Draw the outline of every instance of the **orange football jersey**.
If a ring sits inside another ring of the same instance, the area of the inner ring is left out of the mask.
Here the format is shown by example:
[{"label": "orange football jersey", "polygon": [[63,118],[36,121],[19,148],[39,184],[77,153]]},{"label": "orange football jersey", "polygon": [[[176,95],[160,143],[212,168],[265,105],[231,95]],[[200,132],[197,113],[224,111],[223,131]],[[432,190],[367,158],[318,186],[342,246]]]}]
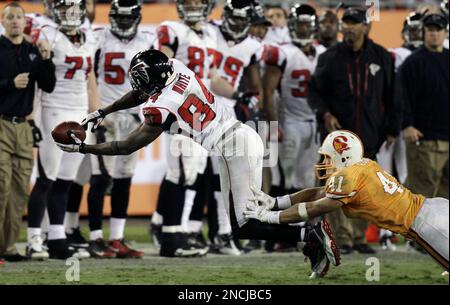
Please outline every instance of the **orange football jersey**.
[{"label": "orange football jersey", "polygon": [[406,234],[412,224],[426,197],[414,194],[403,186],[393,177],[385,171],[375,162],[371,160],[365,159],[363,161],[338,171],[328,178],[326,185],[326,197],[340,201],[344,204],[342,207],[345,215],[351,218],[360,218],[371,222],[382,228],[387,229],[400,234]]}]

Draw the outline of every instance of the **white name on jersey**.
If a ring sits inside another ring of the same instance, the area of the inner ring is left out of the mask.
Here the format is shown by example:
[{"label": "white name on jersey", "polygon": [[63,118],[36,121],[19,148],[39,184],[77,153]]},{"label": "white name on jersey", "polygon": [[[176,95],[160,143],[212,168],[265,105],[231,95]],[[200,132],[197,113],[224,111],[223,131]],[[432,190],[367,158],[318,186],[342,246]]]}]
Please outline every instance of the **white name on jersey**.
[{"label": "white name on jersey", "polygon": [[[179,127],[188,135],[192,136],[194,141],[200,144],[207,150],[211,150],[223,134],[237,122],[232,111],[219,102],[216,102],[214,95],[206,88],[201,79],[182,63],[176,59],[172,59],[174,70],[177,76],[173,82],[159,93],[149,98],[143,108],[143,114],[148,124],[162,124],[167,123],[169,117],[175,117]],[[173,133],[177,133],[178,127],[173,130],[169,130]]]}]

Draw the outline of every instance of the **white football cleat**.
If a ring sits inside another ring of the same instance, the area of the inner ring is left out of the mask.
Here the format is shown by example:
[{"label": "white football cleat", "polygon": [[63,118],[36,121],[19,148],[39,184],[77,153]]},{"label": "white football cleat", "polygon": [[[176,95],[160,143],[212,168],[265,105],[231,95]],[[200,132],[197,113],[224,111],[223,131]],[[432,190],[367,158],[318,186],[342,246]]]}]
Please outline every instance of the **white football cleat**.
[{"label": "white football cleat", "polygon": [[47,251],[46,247],[43,246],[43,242],[41,236],[39,235],[34,235],[31,239],[26,248],[26,256],[33,260],[45,260],[49,258],[49,254]]}]

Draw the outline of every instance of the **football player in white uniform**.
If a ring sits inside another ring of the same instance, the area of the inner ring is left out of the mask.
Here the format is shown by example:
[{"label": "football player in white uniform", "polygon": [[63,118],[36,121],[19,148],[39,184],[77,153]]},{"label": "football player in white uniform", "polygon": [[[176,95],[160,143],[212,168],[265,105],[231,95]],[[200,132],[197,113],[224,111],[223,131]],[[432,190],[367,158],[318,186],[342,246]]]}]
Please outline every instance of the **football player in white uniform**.
[{"label": "football player in white uniform", "polygon": [[[46,41],[48,39],[42,33],[41,28],[48,26],[56,28],[58,27],[53,18],[53,0],[43,0],[44,10],[44,14],[36,13],[32,13],[26,14],[27,25],[24,31],[28,38],[31,42],[36,44],[42,41]],[[42,235],[45,239],[48,234],[49,226],[49,220],[47,210],[41,223],[41,227]],[[36,89],[35,98],[35,112],[37,116],[39,116],[41,95],[41,91]],[[91,24],[90,19],[86,18],[80,28],[86,30],[91,28]],[[87,5],[90,1],[92,3],[96,1],[92,0],[86,1],[86,15],[93,15],[93,7]],[[69,195],[69,205],[70,207],[73,196]]]},{"label": "football player in white uniform", "polygon": [[[124,257],[141,258],[144,252],[133,250],[124,243],[124,232],[132,177],[137,163],[138,154],[134,154],[114,157],[92,156],[92,176],[90,180],[90,188],[88,196],[90,239],[89,251],[93,257]],[[140,51],[150,49],[154,43],[157,36],[153,33],[137,29],[141,19],[141,5],[139,0],[112,0],[109,15],[110,27],[95,29],[94,34],[99,44],[95,62],[99,90],[102,107],[107,106],[122,96],[131,89],[128,76],[126,72],[134,55]],[[115,113],[106,119],[102,133],[97,132],[97,143],[122,139],[140,125],[139,108],[137,107]],[[103,239],[102,224],[104,196],[111,178],[112,179],[109,248]]]},{"label": "football player in white uniform", "polygon": [[[258,134],[250,127],[238,121],[230,108],[215,99],[214,95],[209,91],[198,76],[178,60],[170,59],[158,50],[148,50],[135,55],[131,63],[129,71],[133,90],[109,106],[88,115],[83,122],[97,127],[106,115],[144,103],[143,112],[146,121],[124,140],[92,145],[85,144],[72,133],[73,144],[56,144],[64,151],[78,153],[88,153],[100,155],[127,155],[149,144],[159,137],[164,130],[174,133],[180,133],[191,138],[210,152],[219,155],[220,175],[222,194],[233,229],[233,233],[241,239],[279,239],[289,242],[305,241],[315,270],[321,275],[328,267],[330,261],[339,261],[339,253],[330,250],[335,247],[334,241],[325,223],[321,222],[315,227],[302,228],[295,226],[285,226],[273,224],[263,224],[257,221],[245,219],[244,212],[247,205],[255,200],[252,193],[252,188],[261,190],[264,145]],[[287,197],[278,199],[278,206],[282,207],[288,202]],[[306,195],[301,198],[313,199]]]},{"label": "football player in white uniform", "polygon": [[[262,45],[258,40],[249,35],[252,18],[254,17],[255,9],[252,0],[230,0],[225,5],[221,24],[212,26],[212,30],[216,39],[216,45],[215,49],[210,51],[210,55],[213,63],[219,76],[225,80],[232,86],[235,93],[233,99],[216,93],[216,98],[217,102],[226,105],[235,111],[241,121],[245,122],[250,118],[244,113],[247,111],[241,111],[241,106],[246,107],[248,103],[257,103],[257,95],[262,91],[259,70],[259,64],[262,54]],[[215,202],[211,202],[217,205],[217,213],[219,225],[218,231],[216,236],[212,236],[213,242],[213,246],[219,253],[238,255],[239,252],[234,243],[231,235],[232,231],[231,224],[225,221],[227,217],[219,183],[216,183],[213,188]],[[219,161],[216,155],[211,158],[213,168],[214,180],[219,182]],[[239,92],[240,86],[244,77],[246,80],[246,92]],[[226,247],[221,247],[221,245],[226,245]]]},{"label": "football player in white uniform", "polygon": [[38,154],[38,177],[31,193],[29,202],[28,241],[27,254],[33,258],[45,258],[45,251],[42,247],[41,232],[40,225],[47,205],[50,221],[48,244],[50,258],[65,259],[74,255],[78,257],[89,257],[88,252],[75,252],[67,246],[63,223],[68,197],[68,193],[83,157],[81,154],[69,155],[58,150],[51,138],[51,130],[62,121],[77,121],[84,117],[88,110],[96,108],[98,104],[97,87],[95,81],[95,75],[91,72],[97,44],[92,32],[79,29],[85,17],[84,0],[59,0],[54,2],[53,8],[55,21],[58,25],[58,29],[47,25],[41,29],[42,33],[52,47],[57,79],[55,90],[50,94],[43,93],[41,97],[41,127],[43,138]]},{"label": "football player in white uniform", "polygon": [[277,119],[276,111],[273,107],[273,94],[279,86],[281,98],[279,108],[279,118],[283,135],[283,140],[280,144],[280,160],[285,180],[285,189],[303,189],[315,186],[314,166],[317,160],[316,151],[320,145],[317,130],[317,126],[314,113],[307,103],[308,82],[316,67],[319,55],[325,51],[324,46],[313,44],[317,26],[317,17],[315,13],[315,9],[307,4],[293,6],[289,21],[289,26],[292,43],[280,45],[279,47],[269,46],[265,49],[265,59],[266,67],[264,79],[264,101],[270,122]]},{"label": "football player in white uniform", "polygon": [[[174,250],[173,244],[177,244],[180,249],[176,254],[181,256],[202,255],[206,254],[208,249],[201,233],[204,200],[195,200],[197,194],[204,185],[200,182],[205,171],[207,163],[207,151],[193,141],[180,135],[171,135],[167,152],[168,170],[160,188],[157,210],[152,217],[152,232],[158,232],[158,225],[162,224],[161,245],[160,254],[164,256],[173,256]],[[214,32],[210,31],[211,26],[205,21],[212,9],[213,1],[209,0],[180,0],[175,3],[181,20],[174,22],[170,21],[164,22],[158,27],[158,48],[170,58],[175,58],[181,61],[209,86],[210,82],[214,91],[224,92],[228,95],[232,94],[233,90],[229,84],[211,71],[211,60],[208,55],[215,48],[216,42]],[[166,211],[167,217],[161,217],[161,210]],[[154,240],[158,241],[158,236],[154,235]],[[189,233],[189,239],[185,233]]]}]

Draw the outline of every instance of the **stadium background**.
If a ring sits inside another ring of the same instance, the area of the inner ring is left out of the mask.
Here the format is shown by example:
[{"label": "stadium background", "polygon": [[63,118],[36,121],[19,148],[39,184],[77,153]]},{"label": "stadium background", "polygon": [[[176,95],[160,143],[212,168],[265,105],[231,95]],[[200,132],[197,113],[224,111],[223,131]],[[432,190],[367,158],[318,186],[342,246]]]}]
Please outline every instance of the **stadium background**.
[{"label": "stadium background", "polygon": [[[163,178],[165,171],[165,154],[166,144],[165,137],[160,137],[157,141],[139,152],[139,159],[134,178],[131,193],[130,203],[128,213],[131,216],[145,216],[150,215],[154,212],[159,190],[159,185]],[[410,8],[422,3],[424,1],[400,1],[381,1],[380,22],[374,22],[371,31],[370,36],[373,40],[387,48],[399,47],[402,43],[401,32],[403,22],[406,16],[411,10]],[[141,27],[153,28],[163,21],[170,20],[178,20],[176,8],[173,3],[145,3],[143,9],[143,17]],[[108,25],[108,14],[110,6],[108,3],[97,3],[94,27],[103,26]],[[24,1],[20,1],[27,13],[43,13],[43,6],[41,1],[32,2]],[[315,6],[320,10],[335,6],[338,1],[310,1],[311,4]],[[87,189],[85,189],[82,203],[80,211],[81,215],[87,215]],[[219,1],[211,16],[211,19],[219,19],[221,16],[222,7]],[[294,3],[299,1],[263,1],[267,3],[279,3],[288,8],[290,2]],[[107,196],[104,207],[104,214],[109,216],[110,212],[109,198]],[[345,1],[349,4],[353,2],[360,4],[365,1]],[[0,10],[5,4],[4,2],[0,4]],[[33,183],[35,175],[33,172],[32,183]],[[316,5],[321,2],[322,6]],[[168,1],[158,1],[161,2],[170,2]]]}]

